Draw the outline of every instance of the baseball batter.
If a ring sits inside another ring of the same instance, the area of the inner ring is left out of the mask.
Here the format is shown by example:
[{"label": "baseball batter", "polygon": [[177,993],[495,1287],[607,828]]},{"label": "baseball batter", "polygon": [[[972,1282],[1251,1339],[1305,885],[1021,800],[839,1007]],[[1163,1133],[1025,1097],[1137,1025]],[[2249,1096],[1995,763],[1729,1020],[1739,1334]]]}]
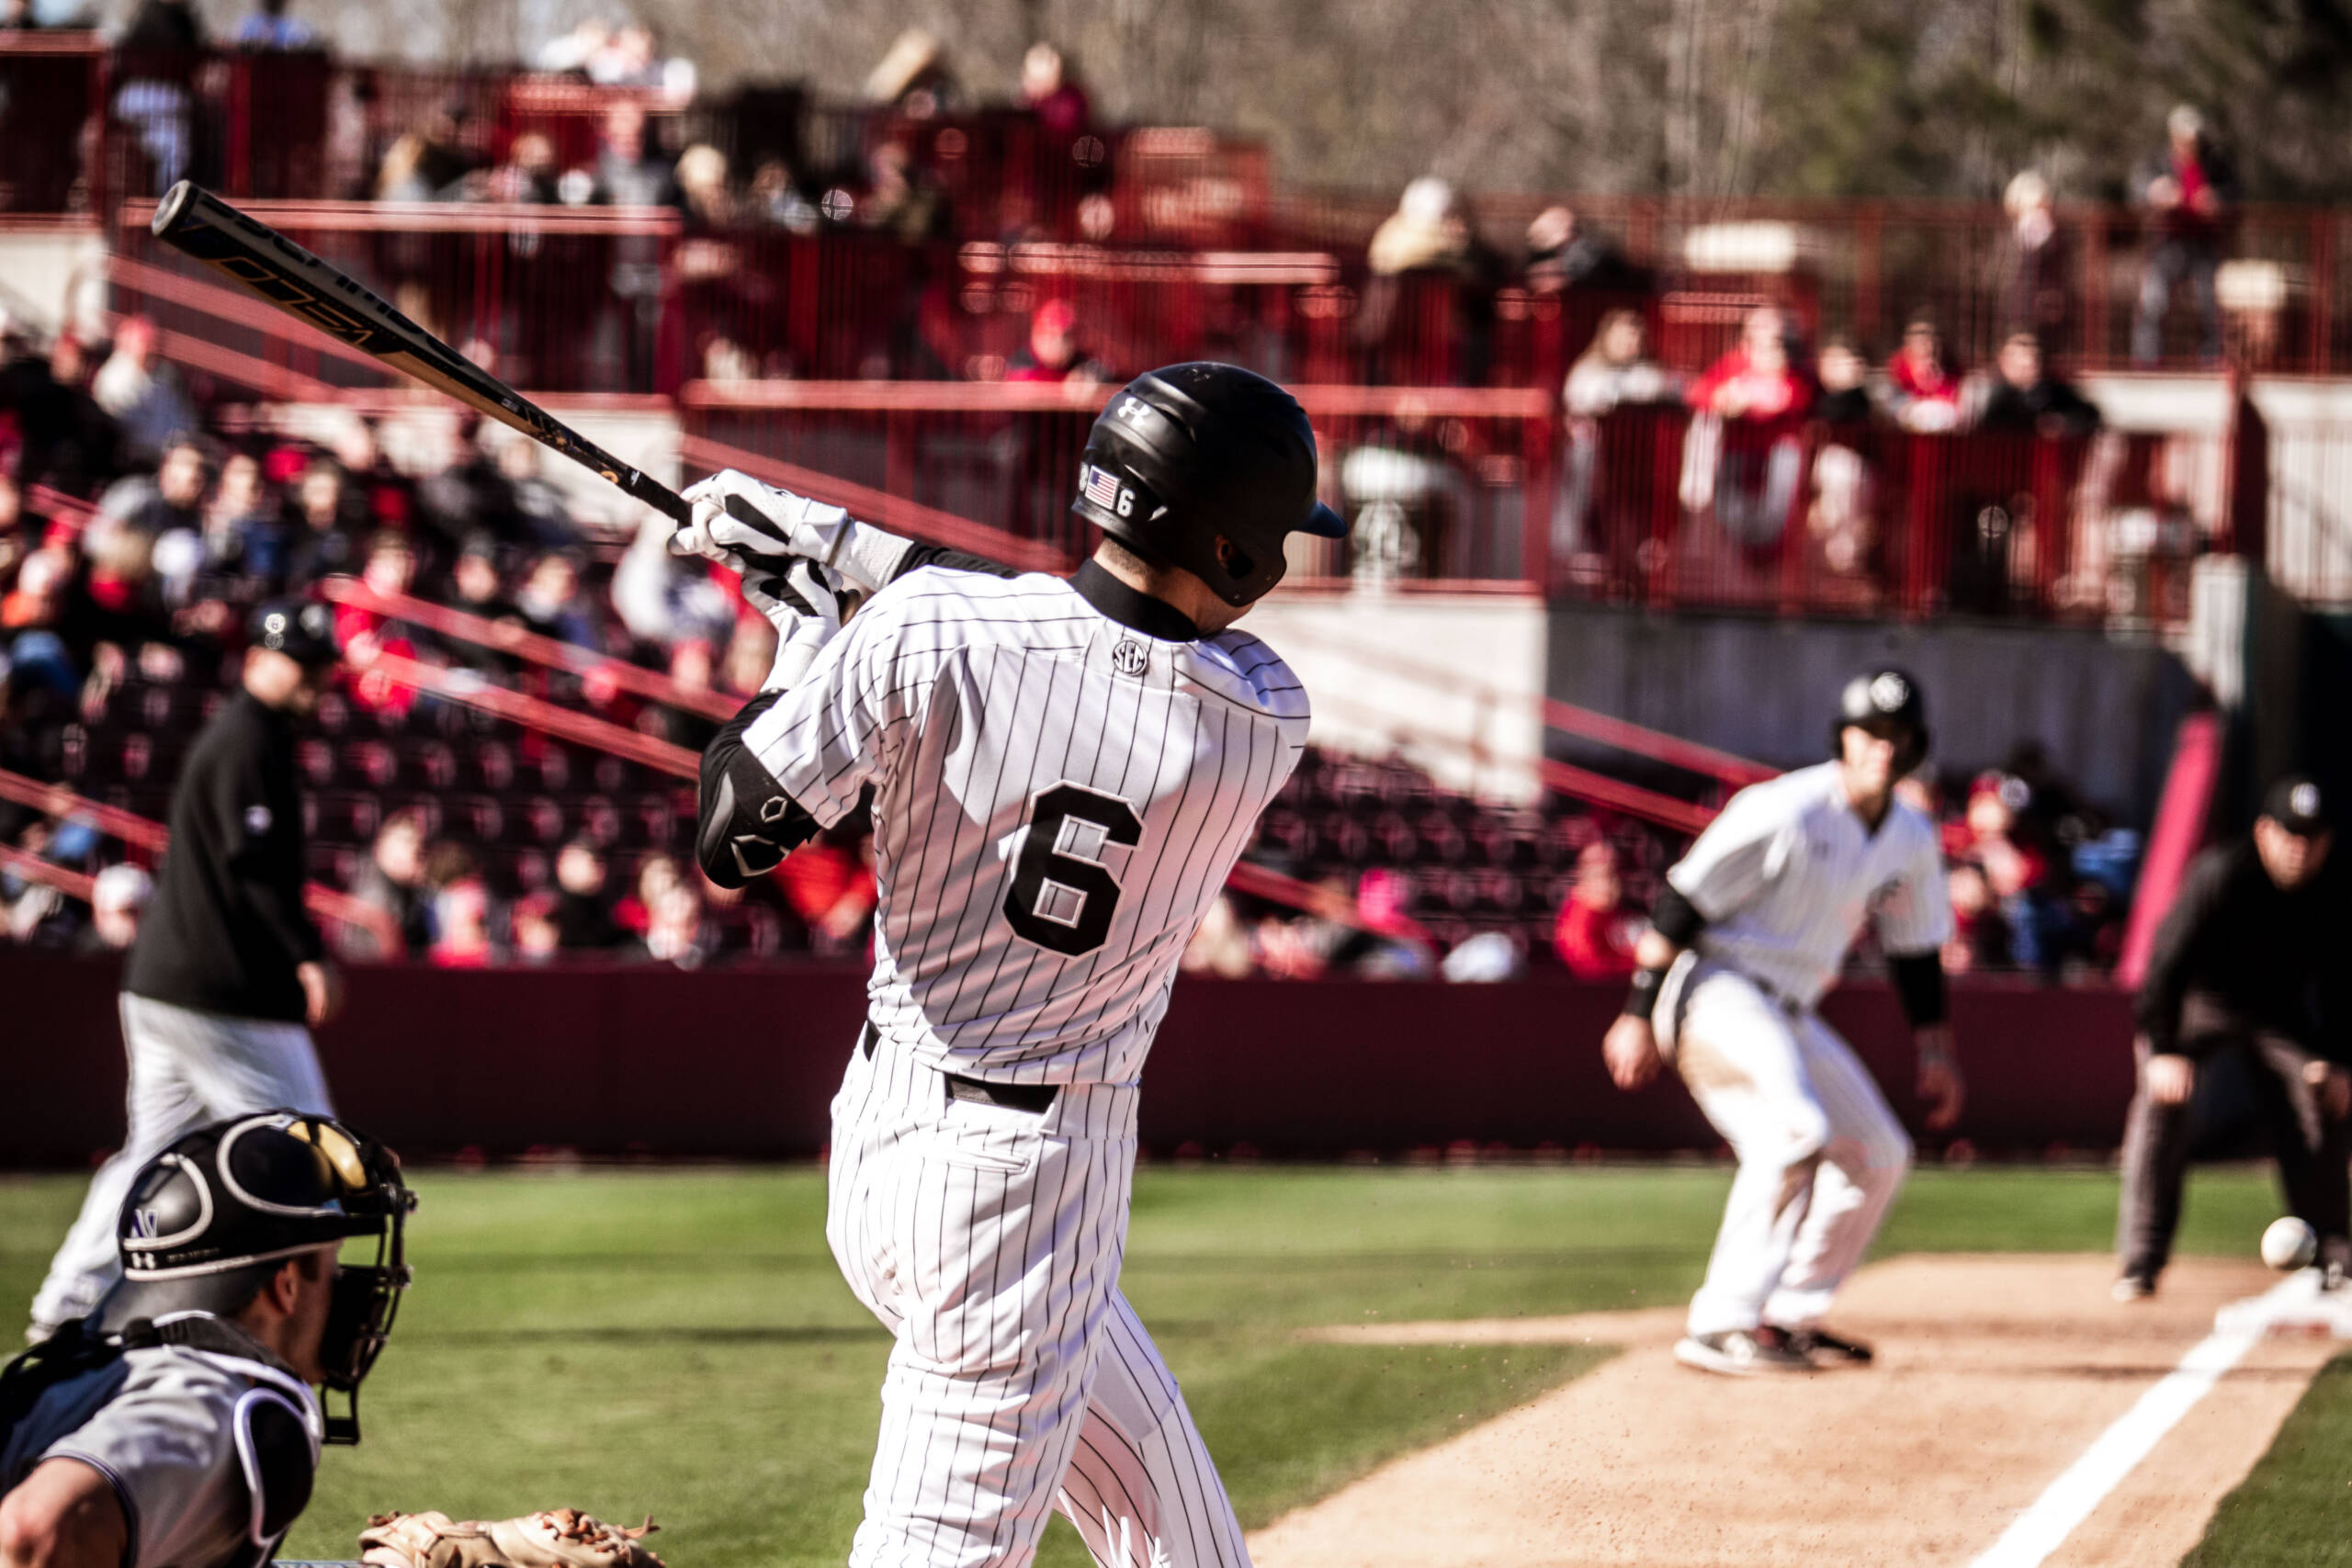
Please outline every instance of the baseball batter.
[{"label": "baseball batter", "polygon": [[1855,1054],[1814,1011],[1866,919],[1874,923],[1918,1051],[1917,1086],[1933,1129],[1952,1125],[1963,1101],[1962,1081],[1953,1059],[1939,951],[1951,928],[1936,828],[1893,794],[1894,783],[1923,761],[1928,742],[1922,697],[1906,673],[1887,670],[1858,677],[1844,688],[1832,734],[1835,760],[1743,789],[1665,877],[1624,1010],[1603,1042],[1611,1079],[1623,1089],[1639,1089],[1671,1058],[1704,1114],[1733,1148],[1739,1166],[1708,1269],[1674,1354],[1684,1365],[1733,1376],[1869,1363],[1871,1348],[1821,1324],[1841,1283],[1861,1259],[1907,1171],[1911,1143]]},{"label": "baseball batter", "polygon": [[[1112,399],[1085,447],[1074,510],[1106,536],[1075,577],[1018,576],[903,540],[731,473],[695,488],[696,519],[679,545],[742,565],[747,594],[777,622],[783,637],[771,682],[705,752],[699,858],[715,881],[738,886],[849,812],[871,785],[879,890],[869,1017],[833,1107],[828,1240],[854,1292],[894,1333],[876,1454],[850,1562],[858,1568],[1025,1564],[1056,1504],[1074,1521],[1097,1562],[1118,1568],[1247,1562],[1241,1530],[1175,1382],[1117,1285],[1126,1227],[1140,1074],[1185,945],[1304,746],[1310,715],[1300,683],[1276,654],[1230,625],[1283,576],[1289,532],[1340,536],[1340,520],[1316,501],[1316,442],[1300,407],[1272,383],[1230,366],[1189,363],[1142,376]],[[830,573],[873,595],[843,627]]]}]

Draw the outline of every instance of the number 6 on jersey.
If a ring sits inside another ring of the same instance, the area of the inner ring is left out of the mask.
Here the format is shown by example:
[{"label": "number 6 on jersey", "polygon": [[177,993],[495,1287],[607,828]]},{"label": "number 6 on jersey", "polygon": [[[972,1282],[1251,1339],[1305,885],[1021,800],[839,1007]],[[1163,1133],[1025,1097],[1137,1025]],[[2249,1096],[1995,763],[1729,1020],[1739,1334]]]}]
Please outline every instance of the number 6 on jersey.
[{"label": "number 6 on jersey", "polygon": [[1071,957],[1091,953],[1104,943],[1121,894],[1119,884],[1099,857],[1107,845],[1135,846],[1140,840],[1143,822],[1124,798],[1070,783],[1059,783],[1039,793],[1030,801],[1030,828],[1015,863],[1003,910],[1015,933],[1032,943]]}]

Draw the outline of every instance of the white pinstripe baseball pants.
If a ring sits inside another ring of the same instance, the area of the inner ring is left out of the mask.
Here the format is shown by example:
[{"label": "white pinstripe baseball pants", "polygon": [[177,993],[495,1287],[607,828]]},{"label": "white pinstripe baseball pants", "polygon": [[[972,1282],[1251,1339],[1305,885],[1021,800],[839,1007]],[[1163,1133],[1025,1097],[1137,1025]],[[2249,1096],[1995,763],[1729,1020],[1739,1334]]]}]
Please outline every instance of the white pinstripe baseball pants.
[{"label": "white pinstripe baseball pants", "polygon": [[1862,1258],[1902,1183],[1911,1156],[1911,1142],[1851,1048],[1811,1011],[1786,1011],[1737,970],[1713,965],[1695,976],[1677,1033],[1676,1064],[1699,1106],[1736,1154],[1738,1168],[1703,1284],[1690,1304],[1688,1327],[1692,1336],[1754,1327],[1764,1321],[1789,1327],[1811,1325],[1826,1314],[1838,1287]]},{"label": "white pinstripe baseball pants", "polygon": [[880,1432],[851,1568],[1020,1568],[1030,1562],[1053,1506],[1068,1514],[1104,1568],[1247,1568],[1242,1532],[1176,1384],[1117,1285],[1128,1214],[1137,1092],[1134,1086],[1068,1086],[1044,1113],[949,1099],[942,1075],[886,1041],[854,1053],[833,1110],[827,1237],[851,1290],[897,1337],[883,1388]]}]

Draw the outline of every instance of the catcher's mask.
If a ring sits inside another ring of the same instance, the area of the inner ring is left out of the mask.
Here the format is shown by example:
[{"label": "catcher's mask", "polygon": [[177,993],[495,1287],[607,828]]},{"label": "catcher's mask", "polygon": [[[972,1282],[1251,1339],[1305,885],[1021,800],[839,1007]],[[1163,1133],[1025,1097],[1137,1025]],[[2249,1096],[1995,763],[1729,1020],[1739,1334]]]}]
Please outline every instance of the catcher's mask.
[{"label": "catcher's mask", "polygon": [[326,1117],[277,1109],[214,1123],[179,1138],[139,1172],[118,1218],[118,1237],[125,1279],[101,1308],[101,1328],[119,1329],[132,1320],[192,1310],[227,1315],[242,1309],[285,1260],[307,1252],[338,1248],[350,1238],[374,1237],[374,1261],[337,1265],[319,1355],[326,1390],[345,1394],[344,1413],[325,1416],[325,1442],[357,1442],[356,1390],[385,1345],[411,1272],[404,1260],[402,1229],[416,1199],[401,1179],[397,1155],[377,1141]]}]

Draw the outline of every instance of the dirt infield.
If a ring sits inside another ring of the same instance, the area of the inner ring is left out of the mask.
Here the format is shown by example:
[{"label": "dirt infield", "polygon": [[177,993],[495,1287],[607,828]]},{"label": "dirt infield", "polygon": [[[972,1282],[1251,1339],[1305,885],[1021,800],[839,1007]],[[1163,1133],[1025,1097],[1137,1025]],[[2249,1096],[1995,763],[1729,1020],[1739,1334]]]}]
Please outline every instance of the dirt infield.
[{"label": "dirt infield", "polygon": [[[1877,1343],[1877,1367],[1797,1379],[1722,1380],[1679,1368],[1667,1354],[1682,1321],[1680,1308],[1470,1323],[1387,1325],[1330,1331],[1347,1341],[1419,1345],[1563,1342],[1620,1343],[1625,1352],[1580,1380],[1442,1446],[1406,1458],[1256,1534],[1250,1547],[1261,1568],[1549,1568],[1603,1563],[1668,1568],[1967,1564],[2212,1327],[2219,1306],[2263,1292],[2276,1278],[2256,1265],[2191,1260],[2172,1269],[2157,1300],[2125,1307],[2108,1301],[2111,1262],[2102,1258],[1975,1255],[1904,1258],[1863,1270],[1842,1298],[1836,1324]],[[2196,1542],[2215,1504],[2255,1463],[2333,1342],[2273,1337],[2256,1346],[2047,1560],[2052,1568],[2141,1568],[2175,1562]]]}]

